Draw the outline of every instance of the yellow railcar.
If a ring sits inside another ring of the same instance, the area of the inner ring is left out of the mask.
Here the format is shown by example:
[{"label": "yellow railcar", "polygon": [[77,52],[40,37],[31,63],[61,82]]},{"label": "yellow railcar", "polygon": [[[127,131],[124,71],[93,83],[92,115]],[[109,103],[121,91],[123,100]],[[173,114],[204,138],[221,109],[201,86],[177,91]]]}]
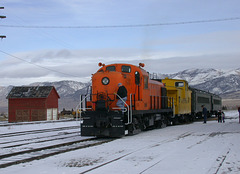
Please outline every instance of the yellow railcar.
[{"label": "yellow railcar", "polygon": [[167,95],[168,97],[172,97],[174,100],[174,113],[175,117],[178,117],[178,121],[180,117],[180,120],[190,120],[192,119],[191,112],[191,94],[193,92],[189,89],[188,82],[184,80],[176,79],[172,79],[166,78],[162,80],[162,81],[165,85],[167,89]]}]

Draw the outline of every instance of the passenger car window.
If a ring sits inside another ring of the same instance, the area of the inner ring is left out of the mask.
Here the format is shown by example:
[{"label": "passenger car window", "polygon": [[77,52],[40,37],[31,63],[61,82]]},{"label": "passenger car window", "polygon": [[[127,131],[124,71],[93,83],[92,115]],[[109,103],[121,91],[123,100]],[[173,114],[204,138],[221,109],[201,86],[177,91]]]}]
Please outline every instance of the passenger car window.
[{"label": "passenger car window", "polygon": [[130,73],[131,72],[131,68],[132,67],[128,66],[123,65],[122,68],[122,72],[125,72]]},{"label": "passenger car window", "polygon": [[116,71],[116,70],[115,66],[109,66],[105,68],[107,69],[105,70],[110,71]]},{"label": "passenger car window", "polygon": [[221,100],[214,99],[214,104],[221,104]]},{"label": "passenger car window", "polygon": [[198,103],[209,103],[209,98],[205,97],[198,97],[197,100]]}]

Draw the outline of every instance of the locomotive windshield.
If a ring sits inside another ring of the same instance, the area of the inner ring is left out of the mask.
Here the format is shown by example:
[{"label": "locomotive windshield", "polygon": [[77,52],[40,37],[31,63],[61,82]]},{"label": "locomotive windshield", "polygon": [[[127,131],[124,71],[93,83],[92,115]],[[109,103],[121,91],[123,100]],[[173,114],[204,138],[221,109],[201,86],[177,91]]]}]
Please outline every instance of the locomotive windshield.
[{"label": "locomotive windshield", "polygon": [[116,67],[114,66],[109,66],[105,68],[107,69],[105,70],[110,71],[116,71]]},{"label": "locomotive windshield", "polygon": [[125,72],[130,73],[131,72],[131,68],[132,67],[128,66],[123,65],[122,68],[122,72]]}]

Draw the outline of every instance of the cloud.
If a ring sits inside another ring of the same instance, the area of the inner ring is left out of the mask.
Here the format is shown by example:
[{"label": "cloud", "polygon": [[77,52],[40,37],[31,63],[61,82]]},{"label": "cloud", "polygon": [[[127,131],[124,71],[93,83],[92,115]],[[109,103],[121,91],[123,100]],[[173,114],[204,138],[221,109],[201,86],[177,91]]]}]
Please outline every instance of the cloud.
[{"label": "cloud", "polygon": [[62,49],[60,50],[46,50],[18,53],[14,56],[27,60],[24,61],[11,57],[1,62],[0,67],[0,82],[1,80],[0,86],[13,84],[16,85],[20,85],[27,84],[38,81],[47,81],[70,80],[85,81],[90,79],[91,74],[95,73],[99,69],[98,64],[100,62],[107,64],[116,63],[128,63],[137,65],[141,62],[145,63],[145,69],[150,72],[161,73],[173,73],[187,69],[196,68],[207,68],[230,69],[239,68],[238,64],[235,63],[238,62],[240,54],[210,54],[194,56],[177,56],[169,57],[165,57],[158,56],[168,54],[159,52],[149,52],[148,57],[141,57],[139,49],[106,49],[84,50],[70,50]]},{"label": "cloud", "polygon": [[185,36],[180,36],[170,37],[163,39],[154,39],[150,40],[145,44],[149,47],[157,47],[161,50],[177,52],[180,56],[184,55],[186,56],[193,55],[195,56],[203,54],[208,54],[229,53],[234,53],[239,52],[239,48],[238,45],[240,45],[240,31],[238,30],[232,30],[234,31],[229,30],[231,31],[212,32],[208,33],[192,34]]},{"label": "cloud", "polygon": [[214,54],[210,55],[191,56],[187,57],[176,57],[163,59],[155,60],[151,60],[145,61],[146,67],[147,68],[148,68],[150,72],[161,73],[174,73],[188,69],[192,69],[201,68],[199,69],[212,68],[226,70],[230,70],[239,68],[240,67],[236,62],[238,61],[240,54]]},{"label": "cloud", "polygon": [[224,31],[222,32],[215,32],[211,33],[190,35],[185,37],[181,36],[174,38],[170,38],[161,40],[152,38],[150,38],[144,41],[145,47],[139,48],[121,48],[77,49],[73,50],[69,49],[49,49],[15,53],[14,52],[13,57],[9,56],[1,61],[0,68],[1,68],[0,75],[1,84],[7,85],[11,83],[18,84],[25,84],[30,81],[49,80],[53,81],[60,80],[75,80],[90,79],[91,74],[95,73],[99,67],[97,65],[99,61],[106,64],[113,63],[131,63],[136,65],[140,62],[145,63],[147,71],[159,73],[172,73],[191,68],[217,68],[221,69],[230,68],[239,68],[237,64],[240,53],[238,50],[238,45],[240,45],[240,31]]}]

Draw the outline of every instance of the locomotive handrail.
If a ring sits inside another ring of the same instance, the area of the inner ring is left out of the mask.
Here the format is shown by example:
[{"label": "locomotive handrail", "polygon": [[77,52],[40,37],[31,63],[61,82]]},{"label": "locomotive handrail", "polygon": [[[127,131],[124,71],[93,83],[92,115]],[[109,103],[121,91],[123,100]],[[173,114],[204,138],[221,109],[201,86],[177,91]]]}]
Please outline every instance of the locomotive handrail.
[{"label": "locomotive handrail", "polygon": [[[132,123],[132,120],[129,119],[132,119],[132,115],[131,117],[130,115],[129,111],[130,113],[129,109],[129,105],[116,93],[114,94],[117,95],[119,98],[124,104],[125,105],[127,106],[128,116],[128,122],[124,124],[127,124],[125,125]],[[131,96],[130,98],[130,103],[131,101]]]},{"label": "locomotive handrail", "polygon": [[[120,108],[123,109],[124,112],[127,112],[127,116],[128,120],[127,123],[124,123],[127,125],[132,123],[132,96],[136,94],[132,94],[131,92],[130,97],[130,107],[117,93],[113,93],[124,103],[124,107],[126,105],[127,108]],[[92,94],[87,94],[83,99],[81,94],[80,97],[80,101],[78,105],[76,107],[76,111],[77,111],[78,107],[80,112],[79,111],[79,116],[81,120],[81,111],[85,109],[93,109],[91,108],[82,107],[82,103],[84,103],[85,102],[87,97],[89,97],[89,95],[94,95]],[[118,108],[111,108],[114,109],[120,109]],[[76,115],[77,116],[78,113],[76,112]],[[78,118],[78,117],[75,117],[77,118]]]},{"label": "locomotive handrail", "polygon": [[131,93],[130,96],[130,114],[131,124],[132,122],[132,95],[136,95]]},{"label": "locomotive handrail", "polygon": [[84,109],[93,109],[91,108],[85,108],[87,107],[83,108],[82,109],[82,104],[90,94],[87,94],[82,100],[82,95],[80,95],[80,102],[79,103],[76,107],[76,120],[77,118],[77,113],[78,115],[77,111],[78,105],[79,107],[79,116],[81,120],[81,110]]},{"label": "locomotive handrail", "polygon": [[170,108],[174,108],[174,98],[172,97],[168,97],[168,104]]}]

